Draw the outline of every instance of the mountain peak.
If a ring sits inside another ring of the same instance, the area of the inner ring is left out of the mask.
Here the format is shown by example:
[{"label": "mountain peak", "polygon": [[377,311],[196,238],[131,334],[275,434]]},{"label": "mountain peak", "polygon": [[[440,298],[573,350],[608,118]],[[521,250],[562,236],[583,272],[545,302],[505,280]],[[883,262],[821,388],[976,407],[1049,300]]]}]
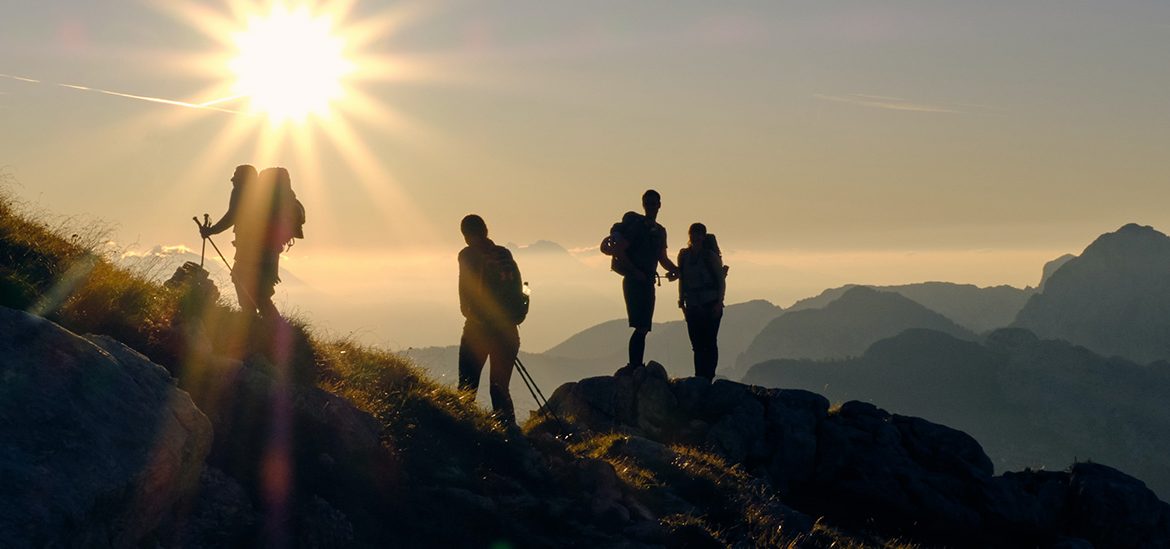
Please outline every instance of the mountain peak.
[{"label": "mountain peak", "polygon": [[1101,235],[1085,249],[1081,257],[1094,253],[1103,253],[1142,254],[1154,252],[1166,253],[1170,254],[1170,237],[1150,226],[1131,223],[1123,226],[1114,232]]},{"label": "mountain peak", "polygon": [[559,244],[548,240],[539,240],[530,244],[522,246],[512,242],[509,242],[506,247],[512,251],[528,254],[568,254],[568,250]]},{"label": "mountain peak", "polygon": [[882,291],[867,287],[858,286],[849,288],[837,299],[820,309],[789,310],[770,322],[757,336],[737,361],[737,368],[745,370],[756,363],[778,358],[834,359],[860,355],[875,342],[898,334],[909,328],[925,328],[937,330],[962,339],[975,339],[974,334],[946,317],[898,293]]},{"label": "mountain peak", "polygon": [[1141,362],[1170,358],[1170,345],[1163,336],[1170,327],[1166,312],[1170,310],[1170,243],[1170,237],[1152,227],[1131,223],[1095,239],[1080,255],[1056,269],[1044,283],[1042,292],[1034,296],[1017,316],[1014,326],[1030,329],[1040,337],[1065,339],[1105,355],[1119,355]]}]

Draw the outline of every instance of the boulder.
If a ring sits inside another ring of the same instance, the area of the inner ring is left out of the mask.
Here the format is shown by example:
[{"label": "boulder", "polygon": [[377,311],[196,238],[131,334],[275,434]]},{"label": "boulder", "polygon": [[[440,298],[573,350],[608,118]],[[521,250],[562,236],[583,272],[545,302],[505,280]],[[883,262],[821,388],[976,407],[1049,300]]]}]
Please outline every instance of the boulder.
[{"label": "boulder", "polygon": [[742,463],[760,459],[768,455],[768,450],[766,445],[764,407],[761,403],[753,398],[747,398],[715,422],[707,432],[707,445],[732,462]]},{"label": "boulder", "polygon": [[211,424],[165,369],[112,339],[102,337],[82,338],[42,318],[0,307],[0,539],[14,546],[132,546],[144,540],[165,520],[190,506],[212,438]]},{"label": "boulder", "polygon": [[821,423],[827,416],[829,401],[822,396],[807,391],[774,389],[770,391],[766,404],[765,420],[766,424],[766,437],[771,450],[771,458],[768,467],[768,474],[773,484],[780,493],[785,495],[807,482],[812,476],[816,466],[818,430]]},{"label": "boulder", "polygon": [[907,531],[929,538],[952,539],[956,536],[975,536],[983,531],[984,486],[990,479],[990,462],[976,442],[964,433],[919,419],[892,415],[868,403],[848,402],[823,422],[818,442],[818,461],[813,482],[796,496],[815,508],[854,524],[880,523],[890,532]]}]

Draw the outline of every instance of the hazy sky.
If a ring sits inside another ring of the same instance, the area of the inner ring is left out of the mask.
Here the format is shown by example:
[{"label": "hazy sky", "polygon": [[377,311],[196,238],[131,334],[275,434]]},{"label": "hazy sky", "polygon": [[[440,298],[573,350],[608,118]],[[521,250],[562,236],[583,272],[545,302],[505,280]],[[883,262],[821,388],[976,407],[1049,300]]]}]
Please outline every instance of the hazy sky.
[{"label": "hazy sky", "polygon": [[[225,209],[232,167],[241,162],[287,166],[310,215],[300,259],[354,254],[452,253],[461,244],[457,220],[472,210],[485,216],[496,240],[526,243],[546,238],[570,248],[592,248],[624,210],[636,209],[641,191],[652,186],[663,193],[662,221],[676,250],[690,221],[703,220],[727,249],[790,269],[826,273],[826,282],[913,282],[949,275],[956,282],[1036,284],[1042,260],[1082,249],[1095,236],[1130,222],[1170,227],[1167,159],[1170,143],[1170,4],[1164,0],[699,2],[695,1],[463,1],[403,3],[357,0],[337,25],[353,59],[372,60],[346,83],[350,94],[334,104],[332,121],[318,120],[300,131],[308,144],[298,147],[289,128],[263,130],[263,117],[187,108],[141,98],[204,103],[233,79],[226,61],[234,55],[225,39],[246,24],[225,2],[128,1],[7,0],[0,24],[0,73],[39,81],[0,77],[0,165],[17,180],[16,194],[58,214],[89,214],[115,224],[114,238],[129,245],[199,244],[190,216]],[[778,273],[770,299],[797,297]],[[221,27],[198,26],[198,11],[220,15]],[[237,0],[238,13],[268,11]],[[138,98],[59,86],[82,85]]]}]

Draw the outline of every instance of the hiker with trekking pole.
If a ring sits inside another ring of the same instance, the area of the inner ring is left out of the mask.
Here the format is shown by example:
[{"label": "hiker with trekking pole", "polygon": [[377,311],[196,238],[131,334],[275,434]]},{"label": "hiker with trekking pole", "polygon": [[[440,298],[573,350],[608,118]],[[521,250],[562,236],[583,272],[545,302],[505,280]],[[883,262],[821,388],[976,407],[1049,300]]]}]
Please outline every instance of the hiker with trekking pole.
[{"label": "hiker with trekking pole", "polygon": [[[529,301],[526,287],[510,251],[489,239],[485,221],[479,215],[469,214],[462,219],[460,229],[467,245],[458,255],[460,308],[465,320],[460,343],[458,365],[460,390],[473,394],[477,392],[484,363],[490,361],[489,390],[494,416],[506,426],[516,425],[515,412],[509,388],[513,367],[521,368],[518,358],[520,342],[518,326],[527,317]],[[525,369],[521,374],[527,386],[531,380]]]},{"label": "hiker with trekking pole", "polygon": [[[258,173],[252,165],[239,165],[231,178],[233,186],[227,212],[213,225],[206,213],[202,225],[195,219],[205,246],[208,240],[229,269],[241,310],[247,313],[269,319],[276,319],[280,316],[272,300],[276,284],[280,282],[278,274],[280,253],[293,244],[295,238],[303,238],[304,209],[292,190],[290,177],[286,168],[268,168]],[[233,228],[235,238],[232,242],[235,248],[234,264],[229,264],[211,237],[229,228]]]}]

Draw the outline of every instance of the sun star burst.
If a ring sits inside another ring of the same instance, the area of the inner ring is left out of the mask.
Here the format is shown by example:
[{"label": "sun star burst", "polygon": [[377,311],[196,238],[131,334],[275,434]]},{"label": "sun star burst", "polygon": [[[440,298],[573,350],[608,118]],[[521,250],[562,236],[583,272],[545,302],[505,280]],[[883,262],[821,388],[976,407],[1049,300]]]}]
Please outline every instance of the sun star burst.
[{"label": "sun star burst", "polygon": [[228,64],[235,78],[233,92],[248,99],[253,111],[263,113],[275,122],[304,120],[310,115],[325,118],[329,116],[331,104],[345,97],[344,79],[355,70],[354,63],[346,57],[346,42],[334,30],[334,23],[328,15],[314,16],[305,6],[292,10],[276,5],[270,15],[249,17],[245,30],[232,35],[237,54]]}]

